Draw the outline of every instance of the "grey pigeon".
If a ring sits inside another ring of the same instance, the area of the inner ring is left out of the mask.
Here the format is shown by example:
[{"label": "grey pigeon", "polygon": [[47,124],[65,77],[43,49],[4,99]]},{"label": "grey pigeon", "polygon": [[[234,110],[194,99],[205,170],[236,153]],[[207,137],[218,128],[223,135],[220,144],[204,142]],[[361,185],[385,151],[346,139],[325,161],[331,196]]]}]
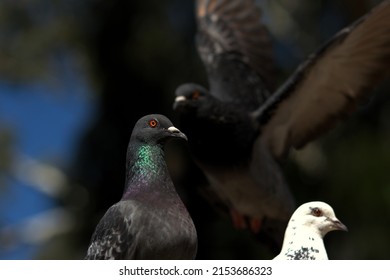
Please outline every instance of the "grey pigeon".
[{"label": "grey pigeon", "polygon": [[250,114],[270,97],[269,89],[273,87],[274,64],[272,58],[272,47],[267,29],[261,23],[261,12],[252,0],[210,1],[197,1],[196,12],[198,25],[197,42],[198,51],[206,68],[209,80],[210,92],[200,85],[192,84],[181,85],[176,91],[175,110],[179,115],[180,125],[189,138],[190,149],[194,159],[209,181],[211,189],[228,208],[235,228],[249,228],[256,233],[263,228],[271,240],[280,240],[276,250],[279,250],[285,226],[295,207],[294,200],[285,182],[277,164],[268,150],[263,145],[254,145],[259,133],[259,124]]},{"label": "grey pigeon", "polygon": [[138,120],[132,132],[127,152],[125,189],[121,200],[117,203],[110,207],[98,224],[92,236],[90,245],[85,259],[194,259],[197,251],[197,236],[195,227],[191,218],[175,189],[165,161],[164,146],[167,141],[174,138],[187,139],[185,135],[172,125],[171,121],[164,116],[155,114],[145,116]]},{"label": "grey pigeon", "polygon": [[323,202],[316,201],[303,204],[293,214],[289,222],[286,230],[282,249],[279,255],[274,258],[276,260],[328,260],[327,252],[324,245],[323,239],[326,234],[331,231],[338,230],[347,231],[347,227],[337,219],[331,206]]},{"label": "grey pigeon", "polygon": [[174,108],[180,119],[180,127],[187,135],[192,156],[209,181],[210,187],[229,209],[234,223],[239,228],[249,227],[255,232],[267,229],[268,225],[275,224],[278,231],[270,234],[281,242],[285,225],[295,208],[294,200],[280,170],[279,161],[285,158],[291,148],[300,148],[310,141],[315,139],[335,125],[337,121],[350,114],[373,92],[373,88],[382,80],[390,65],[390,1],[385,1],[351,25],[338,33],[304,61],[284,84],[273,92],[268,69],[273,69],[269,56],[269,39],[259,17],[260,13],[253,0],[217,0],[202,1],[198,0],[196,10],[198,26],[197,47],[208,74],[210,91],[197,84],[185,84],[177,87]]}]

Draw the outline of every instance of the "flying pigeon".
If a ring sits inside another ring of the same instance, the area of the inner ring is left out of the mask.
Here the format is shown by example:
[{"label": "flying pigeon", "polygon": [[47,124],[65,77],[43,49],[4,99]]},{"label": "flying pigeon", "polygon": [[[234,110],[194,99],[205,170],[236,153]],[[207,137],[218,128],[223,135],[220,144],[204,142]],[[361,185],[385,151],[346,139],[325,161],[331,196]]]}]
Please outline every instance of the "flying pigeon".
[{"label": "flying pigeon", "polygon": [[310,141],[317,138],[335,125],[338,121],[351,113],[372,93],[372,89],[382,80],[390,65],[390,1],[384,1],[370,12],[338,33],[304,61],[290,77],[277,90],[273,90],[272,72],[274,68],[271,58],[268,33],[260,21],[260,12],[253,0],[197,0],[196,13],[198,30],[196,39],[198,51],[208,74],[209,90],[197,84],[185,84],[177,87],[174,109],[178,114],[181,128],[189,138],[189,146],[194,160],[207,177],[211,189],[230,210],[233,223],[237,228],[250,228],[253,232],[266,231],[267,224],[276,222],[278,230],[281,243],[285,226],[295,208],[294,198],[284,179],[279,163],[288,153],[291,148],[300,148]]},{"label": "flying pigeon", "polygon": [[145,116],[138,120],[131,135],[127,151],[125,188],[121,200],[117,203],[110,207],[98,224],[92,237],[85,259],[194,259],[197,251],[197,236],[195,227],[191,218],[175,189],[167,168],[164,153],[164,145],[169,139],[178,138],[187,140],[186,136],[172,125],[171,121],[163,115],[154,114]]},{"label": "flying pigeon", "polygon": [[302,204],[293,214],[289,222],[286,230],[282,249],[279,255],[274,258],[276,260],[327,260],[328,258],[323,239],[326,234],[331,231],[338,230],[347,231],[347,227],[337,219],[331,206],[323,202],[317,201]]}]

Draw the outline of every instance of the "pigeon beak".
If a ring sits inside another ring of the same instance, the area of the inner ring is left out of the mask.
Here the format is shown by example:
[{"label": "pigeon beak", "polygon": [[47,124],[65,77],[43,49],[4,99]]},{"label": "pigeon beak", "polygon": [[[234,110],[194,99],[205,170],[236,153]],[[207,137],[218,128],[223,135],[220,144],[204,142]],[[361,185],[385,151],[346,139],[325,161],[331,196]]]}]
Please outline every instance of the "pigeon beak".
[{"label": "pigeon beak", "polygon": [[336,219],[332,221],[333,223],[334,229],[337,230],[348,231],[348,229],[342,222],[337,219]]},{"label": "pigeon beak", "polygon": [[173,105],[173,109],[176,110],[179,104],[179,103],[183,102],[187,100],[185,96],[179,95],[181,96],[178,96],[176,97]]},{"label": "pigeon beak", "polygon": [[175,99],[175,103],[178,103],[186,100],[186,97],[181,95],[182,96],[177,96]]},{"label": "pigeon beak", "polygon": [[188,140],[185,134],[180,131],[180,130],[173,126],[172,126],[167,129],[170,132],[171,136],[181,138],[187,141]]}]

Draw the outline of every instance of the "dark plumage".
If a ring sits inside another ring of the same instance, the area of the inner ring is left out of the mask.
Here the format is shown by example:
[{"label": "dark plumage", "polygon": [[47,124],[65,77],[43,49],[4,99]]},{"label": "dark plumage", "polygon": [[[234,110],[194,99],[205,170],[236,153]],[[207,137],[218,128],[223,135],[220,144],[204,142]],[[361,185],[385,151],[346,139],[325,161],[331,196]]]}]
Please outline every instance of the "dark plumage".
[{"label": "dark plumage", "polygon": [[136,123],[131,136],[127,152],[125,189],[121,200],[109,208],[97,226],[92,236],[90,245],[85,259],[195,259],[197,247],[197,239],[195,227],[185,207],[177,193],[170,177],[164,156],[164,145],[167,140],[174,138],[186,139],[185,135],[172,125],[171,121],[162,115],[146,115]]},{"label": "dark plumage", "polygon": [[316,52],[309,56],[277,91],[273,93],[271,48],[265,27],[260,23],[260,12],[253,0],[198,0],[196,10],[198,27],[197,46],[208,75],[210,91],[196,84],[186,84],[177,88],[174,107],[180,118],[180,127],[189,137],[190,149],[195,160],[207,177],[211,188],[230,210],[235,226],[242,228],[248,226],[255,232],[262,228],[266,233],[270,224],[277,227],[277,232],[270,233],[280,245],[284,228],[295,207],[294,199],[285,183],[278,162],[293,148],[299,148],[324,133],[338,121],[355,110],[359,103],[372,93],[372,89],[384,76],[390,64],[390,1],[385,1],[371,12],[337,34]]}]

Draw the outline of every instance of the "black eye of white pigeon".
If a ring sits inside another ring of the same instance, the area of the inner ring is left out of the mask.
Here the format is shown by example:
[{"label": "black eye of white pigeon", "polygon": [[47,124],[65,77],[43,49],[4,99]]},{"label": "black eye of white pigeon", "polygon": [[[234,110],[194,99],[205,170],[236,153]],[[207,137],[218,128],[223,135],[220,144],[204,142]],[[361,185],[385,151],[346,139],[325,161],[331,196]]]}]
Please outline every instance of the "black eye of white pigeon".
[{"label": "black eye of white pigeon", "polygon": [[311,214],[316,217],[320,217],[324,215],[323,214],[322,210],[317,207],[313,208],[311,208]]}]

